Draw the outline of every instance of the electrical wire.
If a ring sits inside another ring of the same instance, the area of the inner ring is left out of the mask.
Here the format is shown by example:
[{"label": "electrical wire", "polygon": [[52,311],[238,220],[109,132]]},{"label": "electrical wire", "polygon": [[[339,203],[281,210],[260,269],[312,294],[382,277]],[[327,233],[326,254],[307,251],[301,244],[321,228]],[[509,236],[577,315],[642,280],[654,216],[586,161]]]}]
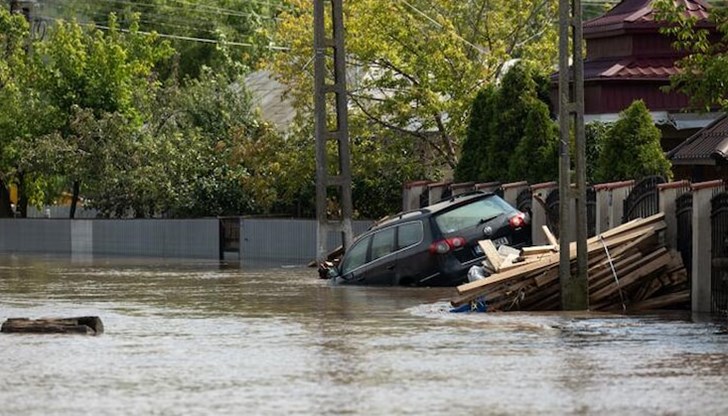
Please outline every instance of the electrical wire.
[{"label": "electrical wire", "polygon": [[[151,36],[157,36],[163,38],[212,44],[224,44],[229,46],[252,47],[262,47],[270,50],[283,51],[290,51],[289,47],[280,46],[276,45],[260,46],[249,43],[228,41],[222,41],[214,39],[203,38],[168,34],[164,33],[150,32],[140,30],[135,33]],[[88,25],[103,30],[112,30],[109,26],[97,24],[93,22],[78,21],[81,24]],[[67,20],[48,16],[39,16],[39,18],[46,20],[51,20],[61,22],[68,22]],[[129,33],[132,31],[122,28],[117,28],[120,32]]]}]

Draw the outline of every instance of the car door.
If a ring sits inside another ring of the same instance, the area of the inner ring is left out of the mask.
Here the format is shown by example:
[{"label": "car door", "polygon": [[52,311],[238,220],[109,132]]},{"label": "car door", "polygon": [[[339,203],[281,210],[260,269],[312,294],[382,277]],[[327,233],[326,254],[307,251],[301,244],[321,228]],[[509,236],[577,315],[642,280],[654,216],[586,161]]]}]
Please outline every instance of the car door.
[{"label": "car door", "polygon": [[425,229],[422,221],[419,220],[399,225],[397,231],[397,264],[396,269],[397,283],[401,285],[414,285],[421,281],[437,273],[437,266],[429,252],[427,243],[425,241]]},{"label": "car door", "polygon": [[396,284],[396,274],[397,260],[395,239],[396,235],[396,227],[390,227],[379,231],[372,235],[372,240],[370,246],[369,261],[366,268],[364,279],[365,284],[380,285],[392,285]]}]

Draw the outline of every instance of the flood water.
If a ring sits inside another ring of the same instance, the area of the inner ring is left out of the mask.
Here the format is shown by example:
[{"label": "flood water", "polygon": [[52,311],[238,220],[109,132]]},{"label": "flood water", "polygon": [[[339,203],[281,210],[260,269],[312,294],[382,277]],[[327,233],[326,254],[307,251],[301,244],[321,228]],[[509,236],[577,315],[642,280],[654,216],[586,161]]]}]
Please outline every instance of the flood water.
[{"label": "flood water", "polygon": [[370,415],[553,414],[642,415],[647,414],[728,415],[728,338],[725,318],[698,319],[686,313],[629,316],[605,314],[527,313],[451,314],[447,302],[455,289],[376,288],[332,286],[318,279],[315,270],[302,267],[260,266],[234,267],[208,262],[102,259],[79,261],[61,258],[0,256],[0,318],[99,315],[107,328],[101,336],[0,334],[0,414],[5,415],[280,415],[361,414]]}]

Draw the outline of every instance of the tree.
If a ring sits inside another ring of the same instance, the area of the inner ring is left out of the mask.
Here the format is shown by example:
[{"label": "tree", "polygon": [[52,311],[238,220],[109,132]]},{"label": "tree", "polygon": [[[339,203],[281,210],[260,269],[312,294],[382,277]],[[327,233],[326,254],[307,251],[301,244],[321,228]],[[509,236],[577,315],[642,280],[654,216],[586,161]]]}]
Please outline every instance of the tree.
[{"label": "tree", "polygon": [[[383,130],[427,144],[440,164],[448,168],[455,168],[471,105],[478,90],[496,79],[506,61],[512,58],[534,59],[547,68],[556,54],[556,2],[551,0],[532,0],[517,2],[502,0],[455,1],[451,0],[398,2],[387,2],[379,0],[344,2],[347,35],[346,44],[350,78],[351,119],[362,118],[361,131],[352,130],[351,137],[379,137]],[[311,114],[312,68],[312,5],[310,1],[293,0],[294,11],[282,13],[277,38],[277,44],[290,45],[290,52],[276,55],[270,66],[291,91],[297,110],[304,114]]]},{"label": "tree", "polygon": [[[200,77],[203,67],[210,67],[222,72],[228,69],[223,53],[234,53],[235,60],[252,67],[258,60],[272,52],[272,37],[278,14],[289,8],[280,0],[250,1],[222,0],[205,0],[187,1],[173,0],[117,1],[66,0],[62,2],[52,2],[44,6],[49,14],[70,20],[74,18],[101,26],[109,26],[108,16],[112,13],[119,18],[120,25],[129,26],[134,19],[135,14],[143,16],[138,21],[140,31],[158,33],[169,40],[177,53],[177,71],[183,76]],[[231,50],[223,51],[216,42],[230,45]]]},{"label": "tree", "polygon": [[95,177],[94,172],[101,169],[98,165],[103,159],[94,154],[94,149],[99,149],[98,141],[120,140],[127,136],[118,137],[74,134],[73,124],[80,112],[88,111],[92,116],[100,120],[116,113],[131,125],[140,126],[145,118],[142,110],[147,108],[160,84],[154,76],[155,65],[171,55],[173,49],[153,36],[140,34],[137,21],[132,21],[127,33],[121,31],[112,13],[107,34],[95,28],[85,28],[74,22],[59,22],[53,27],[49,37],[37,45],[33,69],[37,75],[37,88],[47,102],[58,114],[61,122],[48,134],[58,139],[59,147],[71,145],[71,149],[61,153],[64,158],[60,173],[70,178],[73,184],[71,215],[73,219],[83,180]]},{"label": "tree", "polygon": [[674,48],[687,55],[675,63],[680,72],[670,77],[670,90],[684,92],[689,98],[691,107],[706,111],[719,107],[724,110],[728,109],[728,8],[724,2],[712,2],[708,22],[714,24],[715,30],[686,12],[684,3],[671,0],[654,0],[653,6],[657,12],[657,18],[665,21],[669,24],[661,29],[661,33],[671,36],[675,39],[673,43]]},{"label": "tree", "polygon": [[602,182],[634,179],[652,175],[661,175],[667,178],[671,178],[671,164],[664,154],[660,144],[661,133],[654,123],[646,106],[642,100],[637,100],[621,113],[619,118],[609,130],[604,139],[603,150],[599,158],[597,170],[597,179]]},{"label": "tree", "polygon": [[540,76],[529,63],[518,62],[507,72],[498,88],[488,87],[479,94],[473,105],[470,122],[461,160],[456,171],[458,180],[481,181],[494,181],[527,180],[534,182],[552,180],[558,175],[558,128],[550,118],[549,105],[543,101],[544,97],[542,83],[547,82],[545,77]]}]

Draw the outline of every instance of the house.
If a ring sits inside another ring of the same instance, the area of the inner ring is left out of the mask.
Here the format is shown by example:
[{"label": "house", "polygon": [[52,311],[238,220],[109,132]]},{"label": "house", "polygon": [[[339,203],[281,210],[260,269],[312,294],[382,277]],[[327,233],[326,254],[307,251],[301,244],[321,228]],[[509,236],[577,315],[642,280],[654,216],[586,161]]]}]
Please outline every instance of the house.
[{"label": "house", "polygon": [[694,182],[699,182],[717,179],[728,180],[728,116],[722,115],[708,126],[693,135],[668,153],[668,158],[672,161],[675,179],[688,179]]},{"label": "house", "polygon": [[[670,84],[669,78],[678,71],[674,63],[684,55],[674,49],[671,44],[672,40],[659,32],[665,23],[657,21],[651,0],[623,0],[603,15],[583,22],[583,36],[587,51],[584,63],[585,124],[596,121],[611,122],[617,120],[619,113],[637,99],[642,99],[650,110],[655,124],[662,130],[662,145],[665,150],[670,150],[687,138],[712,122],[720,114],[712,113],[703,114],[684,112],[688,105],[688,97],[678,92],[667,92],[662,89]],[[700,25],[711,28],[707,19],[709,7],[705,0],[673,0],[685,8],[685,13],[697,19]],[[552,86],[552,99],[556,104],[558,100],[558,74],[554,74]]]}]

